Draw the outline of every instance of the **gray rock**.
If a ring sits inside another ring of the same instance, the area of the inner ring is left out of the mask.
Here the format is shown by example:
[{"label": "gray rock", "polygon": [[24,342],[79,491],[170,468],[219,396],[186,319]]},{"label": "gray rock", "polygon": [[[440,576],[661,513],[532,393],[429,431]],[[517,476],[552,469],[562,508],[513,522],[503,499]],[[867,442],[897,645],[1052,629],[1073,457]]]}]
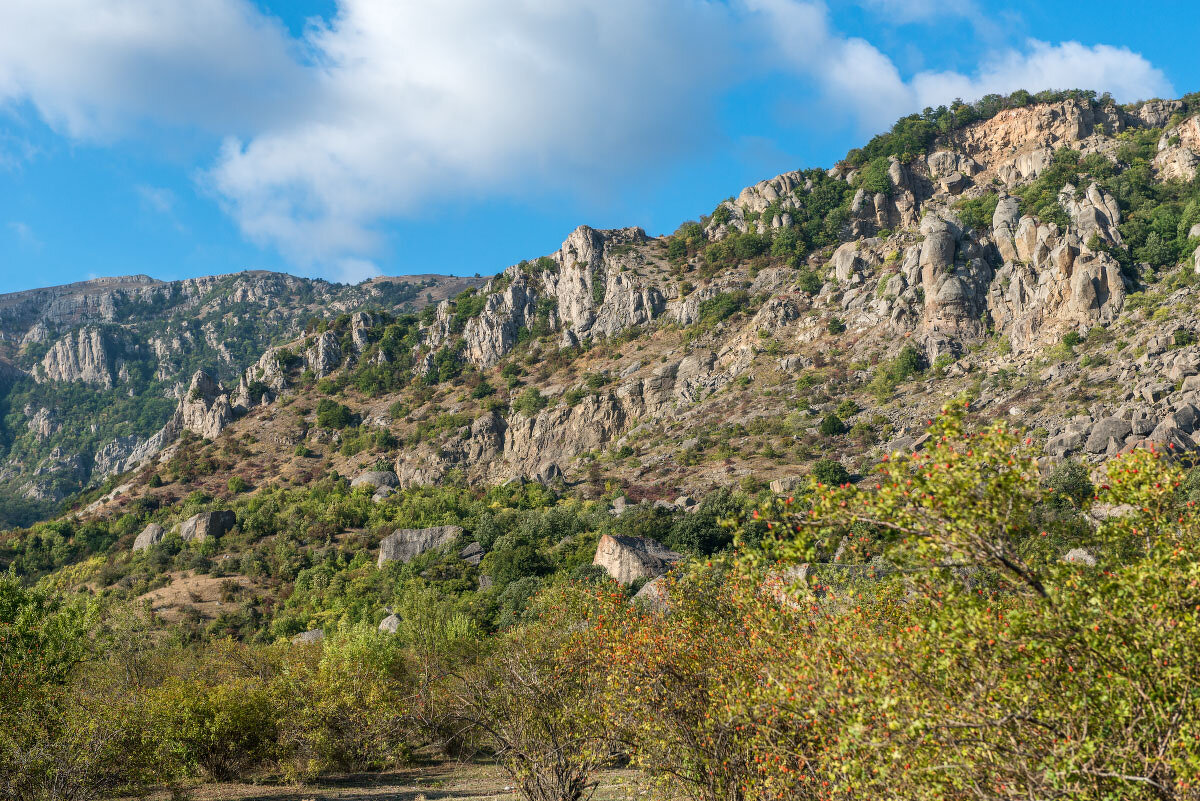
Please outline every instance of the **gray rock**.
[{"label": "gray rock", "polygon": [[460,558],[464,561],[472,565],[477,566],[481,563],[484,553],[483,547],[477,542],[472,542],[462,549],[459,553]]},{"label": "gray rock", "polygon": [[479,591],[491,588],[494,584],[494,581],[491,576],[483,575],[479,575],[477,582]]},{"label": "gray rock", "polygon": [[656,541],[647,538],[605,534],[601,538],[592,564],[602,566],[615,581],[627,585],[640,578],[655,578],[665,573],[677,562],[684,558],[681,554],[672,551]]},{"label": "gray rock", "polygon": [[304,632],[295,636],[291,640],[292,644],[319,644],[324,640],[325,634],[322,628],[318,628]]},{"label": "gray rock", "polygon": [[212,537],[220,537],[231,529],[236,523],[236,516],[234,512],[229,510],[222,510],[197,514],[182,523],[180,527],[180,535],[185,542],[196,541],[200,542]]},{"label": "gray rock", "polygon": [[361,487],[366,486],[376,488],[386,487],[393,488],[399,485],[399,481],[397,475],[391,471],[369,471],[361,474],[351,482],[351,487]]},{"label": "gray rock", "polygon": [[381,503],[390,497],[395,494],[395,490],[391,487],[384,486],[379,488],[372,496],[372,500],[376,503]]},{"label": "gray rock", "polygon": [[669,597],[667,585],[667,578],[663,576],[658,576],[645,584],[632,598],[630,602],[642,606],[648,611],[660,614],[666,614],[669,610]]},{"label": "gray rock", "polygon": [[1074,548],[1067,552],[1063,557],[1063,561],[1075,564],[1080,564],[1094,567],[1097,563],[1096,557],[1089,551],[1083,548]]},{"label": "gray rock", "polygon": [[1114,440],[1118,443],[1123,442],[1132,432],[1132,427],[1129,421],[1114,417],[1110,417],[1098,421],[1093,427],[1085,445],[1085,450],[1090,453],[1103,453],[1108,449],[1110,440]]},{"label": "gray rock", "polygon": [[401,623],[401,618],[395,614],[390,614],[381,621],[378,627],[378,631],[393,634],[397,633]]},{"label": "gray rock", "polygon": [[394,561],[407,562],[427,551],[449,544],[463,533],[460,526],[440,526],[422,529],[400,529],[382,540],[377,565],[382,568],[387,562]]},{"label": "gray rock", "polygon": [[133,546],[133,552],[146,550],[155,545],[162,540],[165,535],[165,531],[163,527],[155,523],[151,523],[141,532],[135,540]]}]

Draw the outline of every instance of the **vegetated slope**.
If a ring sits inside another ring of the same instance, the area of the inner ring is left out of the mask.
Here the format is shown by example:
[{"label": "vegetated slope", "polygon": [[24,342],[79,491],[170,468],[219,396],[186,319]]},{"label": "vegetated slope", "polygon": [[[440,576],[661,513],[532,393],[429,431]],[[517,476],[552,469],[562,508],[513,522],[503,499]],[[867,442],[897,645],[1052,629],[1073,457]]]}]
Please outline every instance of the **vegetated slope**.
[{"label": "vegetated slope", "polygon": [[[926,424],[950,397],[965,396],[976,419],[1004,416],[1029,428],[1048,457],[1096,461],[1149,440],[1178,453],[1193,452],[1200,350],[1195,343],[1193,225],[1200,221],[1195,175],[1200,141],[1192,98],[1124,108],[1085,92],[995,99],[907,118],[832,169],[788,173],[755,185],[667,237],[651,238],[638,229],[574,231],[555,254],[512,266],[482,285],[414,313],[338,311],[291,341],[270,347],[241,374],[197,371],[165,427],[131,447],[148,462],[78,501],[75,514],[47,528],[10,535],[7,558],[38,575],[81,562],[72,579],[137,595],[196,569],[266,580],[235,631],[284,634],[345,614],[367,620],[383,609],[375,579],[366,580],[351,607],[306,595],[305,571],[329,572],[320,582],[372,575],[370,554],[395,527],[458,524],[490,550],[493,534],[520,565],[485,597],[489,625],[520,606],[542,579],[586,568],[600,533],[645,533],[697,554],[722,546],[717,519],[752,507],[759,492],[794,487],[811,471],[839,484],[892,450],[921,447]],[[170,531],[193,513],[229,505],[238,509],[234,536],[199,548],[176,543],[148,560],[127,554],[135,533],[152,520]],[[411,567],[410,579],[439,574],[469,592],[489,568],[461,567],[451,554],[446,568]],[[403,491],[374,498],[344,481],[370,470],[394,470]],[[603,512],[613,498],[659,502],[630,517]],[[719,487],[731,487],[697,524],[690,510]],[[567,522],[540,523],[561,498],[574,498]],[[516,579],[529,579],[502,604],[496,598]]]},{"label": "vegetated slope", "polygon": [[56,508],[59,501],[94,480],[121,472],[137,459],[137,447],[169,421],[192,374],[202,366],[219,377],[232,378],[257,360],[267,345],[297,336],[313,318],[368,307],[395,311],[414,310],[459,292],[474,280],[429,275],[375,280],[356,286],[344,286],[260,271],[166,283],[143,276],[98,279],[65,286],[0,295],[0,452],[6,463],[0,474],[0,526],[11,525]]}]

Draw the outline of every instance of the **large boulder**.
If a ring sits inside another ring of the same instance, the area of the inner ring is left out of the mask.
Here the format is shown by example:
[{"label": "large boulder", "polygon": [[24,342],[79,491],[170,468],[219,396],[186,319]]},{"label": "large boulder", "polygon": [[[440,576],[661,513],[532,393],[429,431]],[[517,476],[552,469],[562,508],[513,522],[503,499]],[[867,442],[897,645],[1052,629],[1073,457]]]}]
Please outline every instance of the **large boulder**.
[{"label": "large boulder", "polygon": [[646,538],[605,534],[601,538],[592,564],[602,566],[615,581],[627,585],[641,578],[655,578],[667,572],[674,564],[682,559],[682,555],[651,539]]},{"label": "large boulder", "polygon": [[220,537],[231,529],[236,523],[236,516],[234,512],[229,510],[224,510],[197,514],[182,523],[180,529],[180,535],[185,542],[196,541],[203,541],[210,537]]},{"label": "large boulder", "polygon": [[165,531],[163,527],[155,523],[151,523],[141,532],[135,540],[133,546],[133,551],[139,551],[146,550],[155,545],[162,540],[165,535]]},{"label": "large boulder", "polygon": [[384,618],[379,624],[378,629],[381,632],[394,634],[398,632],[401,622],[401,618],[397,615],[393,613]]},{"label": "large boulder", "polygon": [[1098,421],[1092,429],[1085,446],[1085,450],[1090,453],[1102,453],[1106,452],[1111,441],[1115,441],[1119,447],[1132,431],[1132,426],[1129,421],[1116,417],[1110,417]]},{"label": "large boulder", "polygon": [[421,529],[400,529],[382,540],[377,565],[382,568],[387,562],[394,561],[407,562],[425,552],[451,543],[462,534],[462,528],[458,526],[441,526]]},{"label": "large boulder", "polygon": [[392,488],[398,486],[399,480],[396,474],[391,471],[369,471],[361,474],[351,482],[351,488],[364,487],[371,487],[377,489],[385,487]]}]

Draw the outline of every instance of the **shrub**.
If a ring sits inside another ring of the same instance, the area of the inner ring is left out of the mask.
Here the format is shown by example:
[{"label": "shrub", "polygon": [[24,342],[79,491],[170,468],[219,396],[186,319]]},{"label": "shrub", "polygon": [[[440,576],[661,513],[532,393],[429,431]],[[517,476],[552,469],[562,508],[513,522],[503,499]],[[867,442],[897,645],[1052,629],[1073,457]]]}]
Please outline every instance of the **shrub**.
[{"label": "shrub", "polygon": [[350,426],[358,425],[359,419],[349,407],[327,398],[322,398],[318,403],[316,408],[317,424],[327,429],[343,429]]},{"label": "shrub", "polygon": [[510,404],[513,410],[528,417],[533,417],[540,411],[548,406],[549,402],[536,387],[529,387]]},{"label": "shrub", "polygon": [[846,431],[846,427],[843,421],[835,414],[832,413],[825,416],[821,421],[818,428],[819,433],[826,436],[834,436],[842,434]]},{"label": "shrub", "polygon": [[827,330],[830,335],[840,335],[846,331],[846,325],[840,318],[832,317],[827,324]]},{"label": "shrub", "polygon": [[833,459],[823,458],[814,463],[811,472],[812,477],[817,481],[828,486],[840,486],[850,481],[850,475],[841,463]]}]

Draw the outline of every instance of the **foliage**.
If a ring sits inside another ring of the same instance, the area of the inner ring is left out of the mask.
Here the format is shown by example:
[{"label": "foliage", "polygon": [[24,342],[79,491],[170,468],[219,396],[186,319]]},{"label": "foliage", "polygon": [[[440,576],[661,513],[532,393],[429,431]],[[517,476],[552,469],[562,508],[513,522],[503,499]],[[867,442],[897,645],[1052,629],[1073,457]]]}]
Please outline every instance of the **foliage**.
[{"label": "foliage", "polygon": [[972,198],[964,198],[956,203],[960,220],[965,228],[987,231],[991,229],[993,217],[999,200],[997,192],[988,192],[978,197]]}]

